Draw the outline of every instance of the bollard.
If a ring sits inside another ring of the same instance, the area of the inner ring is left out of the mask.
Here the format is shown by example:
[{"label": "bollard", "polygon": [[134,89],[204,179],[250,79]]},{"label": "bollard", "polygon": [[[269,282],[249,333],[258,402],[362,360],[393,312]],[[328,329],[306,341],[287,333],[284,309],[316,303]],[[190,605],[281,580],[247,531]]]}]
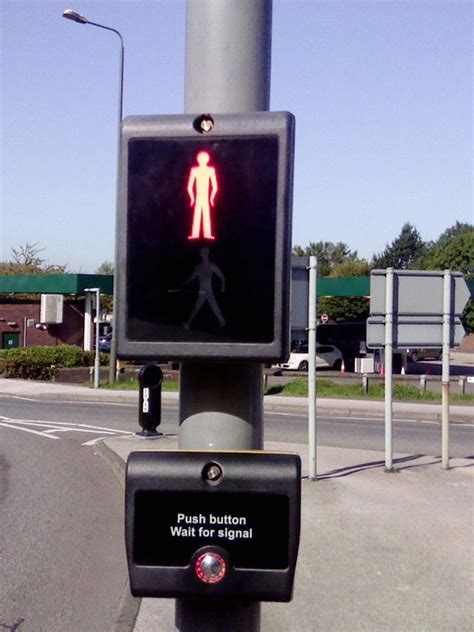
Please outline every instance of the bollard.
[{"label": "bollard", "polygon": [[426,388],[427,376],[425,373],[424,375],[420,375],[420,388],[422,391],[426,391]]},{"label": "bollard", "polygon": [[362,384],[363,390],[365,394],[368,394],[369,388],[369,377],[368,375],[364,373],[362,377]]},{"label": "bollard", "polygon": [[135,434],[145,437],[154,437],[160,435],[156,430],[157,426],[161,424],[161,387],[163,379],[163,373],[158,365],[149,363],[143,366],[140,370],[138,375],[139,387],[139,402],[138,421],[142,430]]},{"label": "bollard", "polygon": [[466,376],[460,376],[459,379],[458,383],[460,388],[460,394],[465,395],[466,381]]}]

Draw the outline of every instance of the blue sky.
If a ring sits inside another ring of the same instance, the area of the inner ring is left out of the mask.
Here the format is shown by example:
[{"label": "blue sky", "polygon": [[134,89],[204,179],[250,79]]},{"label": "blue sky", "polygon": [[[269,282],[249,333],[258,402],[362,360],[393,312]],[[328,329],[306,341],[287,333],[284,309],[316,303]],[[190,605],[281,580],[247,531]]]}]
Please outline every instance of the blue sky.
[{"label": "blue sky", "polygon": [[[472,5],[470,1],[336,2],[273,0],[273,20],[271,109],[293,111],[297,122],[293,235],[293,243],[305,246],[311,241],[343,241],[368,259],[396,237],[405,221],[413,222],[425,240],[434,239],[456,221],[473,222],[472,187]],[[118,68],[118,37],[89,25],[80,25],[60,18],[63,10],[70,7],[93,21],[117,28],[126,40],[124,115],[182,113],[184,88],[185,0],[86,1],[2,0],[0,7],[1,157],[0,260],[10,260],[11,248],[27,242],[40,244],[48,263],[68,264],[70,271],[93,273],[103,261],[113,259],[114,245]]]}]

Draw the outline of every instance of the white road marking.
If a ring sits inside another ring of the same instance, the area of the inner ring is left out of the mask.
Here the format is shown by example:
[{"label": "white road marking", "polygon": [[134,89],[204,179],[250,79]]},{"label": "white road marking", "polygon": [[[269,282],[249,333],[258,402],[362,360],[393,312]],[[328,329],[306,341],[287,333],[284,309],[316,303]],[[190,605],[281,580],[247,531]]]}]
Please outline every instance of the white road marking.
[{"label": "white road marking", "polygon": [[[77,406],[80,405],[81,406],[112,406],[123,407],[136,408],[137,403],[124,403],[104,401],[91,401],[69,400],[62,400],[58,403],[63,404],[69,404]],[[34,400],[39,402],[44,403],[45,400]],[[138,392],[137,394],[137,400],[138,398]]]},{"label": "white road marking", "polygon": [[[27,432],[51,439],[61,439],[54,433],[78,432],[111,436],[122,435],[132,435],[132,432],[117,429],[101,427],[85,424],[62,422],[57,422],[38,420],[14,419],[0,416],[0,426],[11,428]],[[43,430],[35,430],[32,428],[43,428]],[[81,445],[93,445],[87,442]]]},{"label": "white road marking", "polygon": [[106,427],[101,427],[93,425],[76,423],[72,422],[67,422],[35,420],[20,419],[14,418],[0,417],[0,419],[4,419],[4,420],[27,425],[36,425],[50,428],[54,428],[63,426],[67,429],[80,428],[84,429],[85,432],[89,429],[101,431],[108,433],[129,434],[134,434],[129,431],[125,431]]},{"label": "white road marking", "polygon": [[92,446],[96,444],[100,439],[100,437],[99,437],[88,441],[81,444],[83,446]]},{"label": "white road marking", "polygon": [[45,430],[43,434],[52,434],[58,432],[77,432],[97,434],[115,435],[116,433],[112,431],[97,430],[77,428],[52,428],[54,429]]},{"label": "white road marking", "polygon": [[272,411],[266,411],[266,415],[267,414],[271,416],[275,415],[276,416],[283,416],[296,417],[307,418],[307,415],[295,414],[286,412]]},{"label": "white road marking", "polygon": [[34,434],[41,436],[45,438],[54,439],[59,439],[59,437],[52,435],[46,435],[42,432],[41,432],[20,426],[18,426],[13,423],[4,423],[0,422],[0,426],[11,428],[22,431]]},{"label": "white road marking", "polygon": [[[57,403],[64,404],[69,404],[77,406],[99,406],[101,405],[110,406],[127,407],[136,408],[137,404],[135,403],[128,403],[105,401],[100,400],[96,401],[66,400],[61,400]],[[52,400],[40,398],[32,398],[4,393],[0,393],[0,398],[7,399],[16,399],[43,404],[46,403],[51,403]],[[138,390],[137,392],[137,399],[138,397]]]},{"label": "white road marking", "polygon": [[56,428],[57,426],[52,422],[34,421],[30,420],[16,419],[11,419],[5,418],[5,421],[8,421],[12,423],[23,425],[40,427],[47,428]]}]

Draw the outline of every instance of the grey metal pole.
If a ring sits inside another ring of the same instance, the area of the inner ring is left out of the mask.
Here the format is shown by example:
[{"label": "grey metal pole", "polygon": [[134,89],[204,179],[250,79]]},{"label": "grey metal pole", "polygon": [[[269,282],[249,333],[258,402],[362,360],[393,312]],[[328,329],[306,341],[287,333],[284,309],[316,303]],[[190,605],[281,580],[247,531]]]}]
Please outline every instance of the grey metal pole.
[{"label": "grey metal pole", "polygon": [[[121,134],[121,127],[123,116],[123,98],[124,76],[124,48],[123,39],[120,33],[114,29],[112,29],[120,38],[121,45],[120,52],[119,75],[119,89],[118,112],[117,139],[117,182],[116,205],[118,205],[119,195],[118,191],[120,176]],[[115,383],[116,379],[117,347],[116,330],[117,314],[116,310],[117,300],[117,292],[115,280],[115,274],[114,276],[113,299],[113,324],[111,344],[109,359],[109,384]],[[115,255],[114,272],[117,268],[118,262]]]},{"label": "grey metal pole", "polygon": [[[186,56],[185,113],[222,113],[267,110],[269,105],[272,0],[188,0],[186,23]],[[263,449],[263,394],[262,365],[255,363],[226,363],[187,362],[180,366],[180,423],[178,443],[180,449],[227,449],[238,450]],[[176,600],[176,629],[180,632],[196,631],[257,632],[260,628],[260,604],[236,602],[219,604],[186,600]]]},{"label": "grey metal pole", "polygon": [[389,472],[393,470],[393,406],[392,402],[393,396],[393,302],[394,279],[393,268],[387,268],[386,273],[385,302],[385,334],[384,357],[384,366],[385,374],[384,378],[385,386],[385,471]]},{"label": "grey metal pole", "polygon": [[96,326],[95,349],[95,359],[94,382],[94,388],[97,389],[100,387],[100,352],[99,348],[100,326],[100,288],[96,288]]},{"label": "grey metal pole", "polygon": [[221,113],[269,110],[270,94],[271,26],[272,0],[187,0],[185,76],[185,112],[190,113],[216,112]]},{"label": "grey metal pole", "polygon": [[450,377],[450,366],[449,362],[450,344],[451,308],[451,274],[450,270],[445,270],[443,281],[443,331],[442,354],[442,451],[442,469],[449,469],[449,399]]},{"label": "grey metal pole", "polygon": [[97,389],[100,387],[100,363],[99,336],[100,329],[99,325],[100,321],[100,288],[85,288],[84,291],[86,293],[95,293],[96,299],[96,316],[95,339],[95,350],[94,373],[94,388]]},{"label": "grey metal pole", "polygon": [[316,338],[317,316],[317,258],[314,256],[310,256],[309,265],[309,291],[308,304],[309,308],[308,315],[308,414],[309,462],[309,479],[314,481],[317,480],[317,435],[316,402]]}]

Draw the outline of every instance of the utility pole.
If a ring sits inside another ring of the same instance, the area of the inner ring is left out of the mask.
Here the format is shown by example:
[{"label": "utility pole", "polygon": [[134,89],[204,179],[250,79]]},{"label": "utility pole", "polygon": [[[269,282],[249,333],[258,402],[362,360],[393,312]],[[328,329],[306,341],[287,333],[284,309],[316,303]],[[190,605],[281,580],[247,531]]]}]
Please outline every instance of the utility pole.
[{"label": "utility pole", "polygon": [[[262,111],[269,109],[271,45],[271,0],[187,0],[186,39],[185,112],[198,114]],[[199,361],[182,363],[180,371],[180,412],[179,449],[254,450],[263,448],[263,404],[262,365],[254,362],[216,363]],[[260,603],[194,601],[185,599],[176,600],[176,629],[180,632],[196,631],[257,632],[260,628]]]}]

